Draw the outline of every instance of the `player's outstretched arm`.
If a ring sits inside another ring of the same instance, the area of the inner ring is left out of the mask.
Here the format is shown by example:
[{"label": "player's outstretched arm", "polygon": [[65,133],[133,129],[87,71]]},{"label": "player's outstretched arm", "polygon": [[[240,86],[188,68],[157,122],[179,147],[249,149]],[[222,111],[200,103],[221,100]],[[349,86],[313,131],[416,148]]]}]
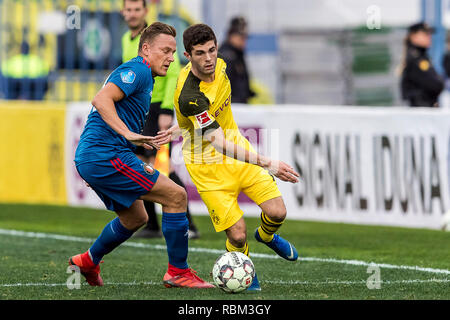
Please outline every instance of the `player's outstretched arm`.
[{"label": "player's outstretched arm", "polygon": [[181,134],[181,130],[178,125],[178,124],[175,125],[166,130],[159,131],[155,137],[155,143],[158,143],[159,145],[163,145],[177,139]]},{"label": "player's outstretched arm", "polygon": [[211,142],[211,143],[217,151],[225,155],[240,161],[257,165],[269,170],[270,173],[283,181],[294,183],[297,183],[299,175],[292,167],[282,161],[277,160],[273,160],[269,158],[245,149],[240,146],[235,144],[232,142],[227,140],[221,127],[215,129],[206,131],[204,137]]},{"label": "player's outstretched arm", "polygon": [[99,113],[104,121],[116,132],[135,145],[142,146],[147,149],[152,149],[154,148],[159,149],[159,144],[154,143],[155,137],[145,136],[130,131],[124,122],[120,118],[117,113],[114,103],[121,100],[125,97],[124,93],[118,86],[113,83],[107,83],[97,94],[92,101],[92,104]]}]

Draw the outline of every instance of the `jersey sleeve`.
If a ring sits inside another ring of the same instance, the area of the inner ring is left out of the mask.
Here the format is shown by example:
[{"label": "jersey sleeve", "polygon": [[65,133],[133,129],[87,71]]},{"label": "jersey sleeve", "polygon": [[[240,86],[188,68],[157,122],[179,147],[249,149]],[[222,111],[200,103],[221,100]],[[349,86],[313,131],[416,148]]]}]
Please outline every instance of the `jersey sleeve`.
[{"label": "jersey sleeve", "polygon": [[204,133],[208,130],[214,129],[218,129],[220,126],[213,116],[209,111],[209,100],[204,96],[198,95],[187,97],[179,100],[180,110],[181,114],[190,120],[194,127],[194,129],[200,131]]},{"label": "jersey sleeve", "polygon": [[144,65],[141,66],[137,64],[128,64],[120,67],[113,72],[109,78],[106,83],[111,82],[118,86],[124,93],[126,97],[131,95],[136,92],[143,91],[152,83],[151,74],[150,70]]}]

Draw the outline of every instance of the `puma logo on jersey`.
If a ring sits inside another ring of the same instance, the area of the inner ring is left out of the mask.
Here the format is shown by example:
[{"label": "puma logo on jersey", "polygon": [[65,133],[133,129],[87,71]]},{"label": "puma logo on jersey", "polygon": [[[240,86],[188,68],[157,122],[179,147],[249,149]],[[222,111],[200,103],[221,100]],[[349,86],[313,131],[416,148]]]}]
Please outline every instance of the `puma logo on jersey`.
[{"label": "puma logo on jersey", "polygon": [[199,105],[197,103],[198,98],[197,100],[196,98],[195,102],[189,102],[190,105],[194,105],[198,107]]}]

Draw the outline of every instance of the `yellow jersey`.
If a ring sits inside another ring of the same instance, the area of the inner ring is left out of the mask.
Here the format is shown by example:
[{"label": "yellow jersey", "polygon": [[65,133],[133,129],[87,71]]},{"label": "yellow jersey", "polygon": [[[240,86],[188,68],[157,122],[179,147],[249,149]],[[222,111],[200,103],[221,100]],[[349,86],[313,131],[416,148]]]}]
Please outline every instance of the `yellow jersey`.
[{"label": "yellow jersey", "polygon": [[[217,175],[221,175],[220,170],[230,166],[245,165],[245,163],[226,156],[216,150],[203,136],[206,131],[222,128],[226,139],[248,150],[254,151],[247,139],[242,136],[232,114],[231,105],[231,85],[226,73],[226,62],[218,56],[215,72],[215,79],[211,82],[203,82],[191,72],[191,63],[187,64],[180,72],[174,97],[174,102],[177,120],[183,136],[183,155],[186,166],[197,188],[203,189],[214,188],[209,182],[205,184],[202,175],[205,165],[215,165],[215,171]],[[214,178],[209,176],[207,180],[214,184]],[[207,170],[209,175],[211,174],[211,170]]]}]

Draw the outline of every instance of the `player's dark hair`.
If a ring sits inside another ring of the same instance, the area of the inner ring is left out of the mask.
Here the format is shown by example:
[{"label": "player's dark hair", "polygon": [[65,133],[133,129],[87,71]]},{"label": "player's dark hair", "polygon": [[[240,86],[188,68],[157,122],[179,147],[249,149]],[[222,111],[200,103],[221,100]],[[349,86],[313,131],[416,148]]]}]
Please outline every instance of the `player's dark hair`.
[{"label": "player's dark hair", "polygon": [[139,44],[139,51],[141,51],[142,46],[145,42],[150,43],[152,42],[154,38],[160,34],[165,34],[170,35],[174,37],[176,37],[176,32],[175,28],[167,24],[160,22],[155,22],[142,31]]},{"label": "player's dark hair", "polygon": [[191,53],[194,45],[203,44],[211,40],[217,45],[217,40],[213,30],[209,26],[205,24],[196,24],[189,27],[184,31],[183,36],[183,41],[186,52]]},{"label": "player's dark hair", "polygon": [[127,0],[123,0],[123,7],[125,7],[125,5],[126,1],[138,2],[142,1],[143,3],[144,8],[146,8],[147,4],[147,0]]}]

